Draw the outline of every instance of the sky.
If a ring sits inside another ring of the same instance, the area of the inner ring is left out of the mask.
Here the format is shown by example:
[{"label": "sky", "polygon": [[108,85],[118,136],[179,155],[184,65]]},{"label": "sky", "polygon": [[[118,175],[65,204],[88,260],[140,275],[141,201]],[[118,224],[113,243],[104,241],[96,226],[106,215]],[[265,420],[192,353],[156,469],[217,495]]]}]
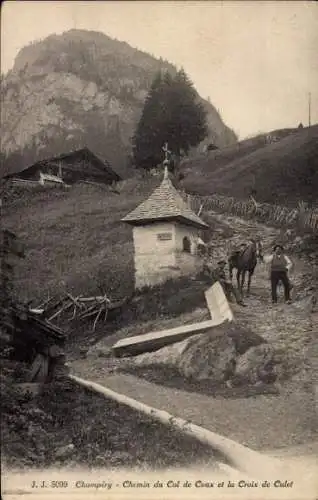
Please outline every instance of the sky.
[{"label": "sky", "polygon": [[1,72],[6,73],[10,69],[19,50],[32,41],[44,38],[53,33],[61,33],[74,28],[99,31],[151,54],[168,60],[179,68],[183,66],[202,98],[208,98],[219,111],[224,121],[242,138],[284,127],[295,127],[301,122],[306,126],[309,120],[309,99],[311,103],[311,124],[318,123],[318,2],[304,1],[211,1],[207,0],[195,1],[120,1],[88,2],[7,0],[2,6],[1,19]]}]

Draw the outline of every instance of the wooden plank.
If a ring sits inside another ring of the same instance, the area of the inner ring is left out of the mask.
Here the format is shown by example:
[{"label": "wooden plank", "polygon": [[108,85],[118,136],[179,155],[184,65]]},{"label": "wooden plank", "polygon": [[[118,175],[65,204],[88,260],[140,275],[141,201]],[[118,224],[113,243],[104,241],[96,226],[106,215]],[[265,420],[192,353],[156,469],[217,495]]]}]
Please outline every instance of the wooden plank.
[{"label": "wooden plank", "polygon": [[211,316],[211,318],[221,322],[226,320],[231,321],[233,320],[233,314],[225,294],[221,285],[219,282],[215,282],[205,293],[206,300]]},{"label": "wooden plank", "polygon": [[43,383],[45,382],[48,375],[48,357],[41,354],[38,354],[35,359],[33,363],[29,374],[29,378],[28,382],[34,382]]},{"label": "wooden plank", "polygon": [[12,318],[15,326],[24,332],[22,336],[24,340],[31,339],[38,339],[38,341],[45,343],[60,342],[64,342],[66,338],[66,334],[62,329],[39,318],[38,315],[32,313],[28,310],[24,308],[20,308],[15,307],[12,311]]},{"label": "wooden plank", "polygon": [[166,330],[151,332],[147,334],[139,335],[121,340],[112,346],[113,354],[118,357],[125,356],[131,356],[143,353],[144,352],[149,352],[157,350],[167,345],[179,342],[193,335],[203,333],[218,325],[222,324],[223,322],[212,320],[186,325]]},{"label": "wooden plank", "polygon": [[212,319],[208,321],[188,325],[184,325],[171,329],[152,332],[143,335],[139,335],[118,341],[112,348],[115,356],[130,356],[145,352],[153,351],[165,346],[185,339],[195,334],[203,333],[206,331],[227,321],[231,322],[233,319],[233,315],[225,295],[222,286],[217,282],[205,292],[206,299],[211,315]]}]

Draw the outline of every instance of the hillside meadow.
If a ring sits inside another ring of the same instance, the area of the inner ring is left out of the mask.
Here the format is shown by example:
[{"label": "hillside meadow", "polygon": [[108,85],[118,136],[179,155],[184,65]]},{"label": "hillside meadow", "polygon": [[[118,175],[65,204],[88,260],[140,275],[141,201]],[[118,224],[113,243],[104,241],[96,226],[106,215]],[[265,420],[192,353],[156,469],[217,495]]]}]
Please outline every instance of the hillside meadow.
[{"label": "hillside meadow", "polygon": [[217,193],[238,198],[247,198],[252,192],[258,201],[286,205],[297,206],[298,201],[303,200],[317,205],[318,179],[318,125],[308,128],[286,131],[277,142],[266,143],[264,136],[256,137],[222,149],[213,151],[205,155],[197,156],[181,165],[182,186],[186,191],[194,194],[205,195]]},{"label": "hillside meadow", "polygon": [[17,189],[5,200],[2,212],[2,226],[14,232],[25,243],[26,255],[25,259],[15,259],[15,291],[21,300],[41,300],[50,295],[67,291],[76,294],[100,294],[102,288],[113,296],[130,294],[133,288],[133,251],[132,228],[119,221],[149,194],[159,181],[149,177],[141,183],[137,178],[120,183],[117,194],[103,186],[77,185],[67,189]]},{"label": "hillside meadow", "polygon": [[[134,172],[134,176],[119,183],[115,192],[108,187],[80,184],[67,188],[46,189],[41,187],[29,189],[13,188],[4,197],[2,211],[2,225],[16,233],[25,244],[27,258],[15,261],[15,293],[20,299],[37,303],[52,295],[64,293],[91,295],[106,292],[113,298],[129,296],[133,293],[134,280],[132,227],[121,222],[122,218],[146,198],[161,181],[162,176],[145,175]],[[241,198],[255,188],[257,200],[296,206],[301,199],[312,201],[313,206],[317,201],[318,183],[318,125],[307,129],[280,131],[280,141],[266,145],[266,137],[259,136],[229,147],[198,156],[181,164],[180,172],[183,176],[178,187],[200,195],[222,193]],[[217,223],[214,217],[204,214],[211,228],[204,237],[208,240],[212,237]]]}]

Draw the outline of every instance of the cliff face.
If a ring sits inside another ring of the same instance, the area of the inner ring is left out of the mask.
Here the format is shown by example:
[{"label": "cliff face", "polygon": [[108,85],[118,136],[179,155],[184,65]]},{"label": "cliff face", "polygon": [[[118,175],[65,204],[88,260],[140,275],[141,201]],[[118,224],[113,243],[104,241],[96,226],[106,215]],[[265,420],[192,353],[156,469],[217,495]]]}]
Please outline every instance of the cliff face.
[{"label": "cliff face", "polygon": [[[155,74],[160,69],[175,72],[177,68],[165,61],[156,59],[150,55],[132,48],[126,43],[113,40],[101,33],[79,30],[72,30],[61,35],[54,35],[23,48],[17,55],[13,69],[2,79],[1,90],[2,109],[1,114],[1,152],[15,157],[14,165],[7,162],[7,170],[21,169],[26,166],[23,162],[29,163],[42,158],[86,146],[110,161],[119,173],[124,173],[127,157],[131,150],[131,139],[142,109],[143,103]],[[204,100],[208,115],[208,121],[210,129],[210,138],[220,147],[237,141],[235,135],[223,122],[213,105]]]}]

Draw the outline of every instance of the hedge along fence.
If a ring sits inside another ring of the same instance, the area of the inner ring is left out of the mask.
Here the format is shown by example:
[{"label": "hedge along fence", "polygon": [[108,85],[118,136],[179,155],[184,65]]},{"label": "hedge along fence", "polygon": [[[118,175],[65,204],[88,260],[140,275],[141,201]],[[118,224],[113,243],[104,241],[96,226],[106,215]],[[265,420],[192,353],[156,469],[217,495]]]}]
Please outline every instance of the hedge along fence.
[{"label": "hedge along fence", "polygon": [[300,202],[297,208],[292,208],[264,203],[257,203],[254,199],[244,200],[237,200],[232,197],[228,197],[216,194],[211,196],[202,196],[185,194],[185,197],[190,207],[196,212],[214,210],[220,212],[224,212],[245,218],[252,219],[256,219],[262,222],[269,222],[275,225],[284,226],[288,228],[296,228],[299,230],[311,232],[318,232],[318,209],[308,209],[305,203]]}]

